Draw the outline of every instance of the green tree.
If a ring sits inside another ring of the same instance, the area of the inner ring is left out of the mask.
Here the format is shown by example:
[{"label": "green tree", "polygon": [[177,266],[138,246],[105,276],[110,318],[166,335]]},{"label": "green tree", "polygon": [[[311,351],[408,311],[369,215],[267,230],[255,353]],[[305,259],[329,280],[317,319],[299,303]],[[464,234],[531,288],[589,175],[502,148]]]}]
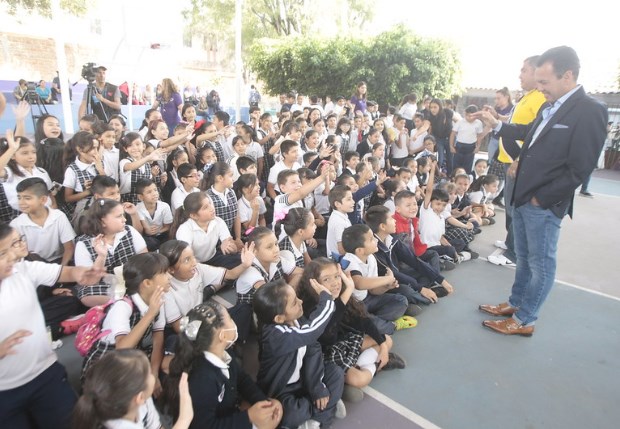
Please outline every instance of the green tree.
[{"label": "green tree", "polygon": [[383,33],[372,39],[339,38],[335,39],[289,38],[270,47],[260,43],[253,46],[250,65],[265,84],[265,90],[273,95],[295,89],[305,94],[350,96],[358,81],[367,81],[370,98],[379,102],[397,104],[406,93],[429,94],[444,98],[460,92],[460,65],[456,48],[442,40],[420,38],[402,25],[393,30]]},{"label": "green tree", "polygon": [[[27,11],[37,13],[43,16],[50,17],[51,15],[51,0],[0,0],[0,2],[7,4],[9,7],[9,13],[14,14],[20,9],[24,9]],[[90,0],[60,0],[60,8],[74,15],[80,16],[84,15],[92,1]]]}]

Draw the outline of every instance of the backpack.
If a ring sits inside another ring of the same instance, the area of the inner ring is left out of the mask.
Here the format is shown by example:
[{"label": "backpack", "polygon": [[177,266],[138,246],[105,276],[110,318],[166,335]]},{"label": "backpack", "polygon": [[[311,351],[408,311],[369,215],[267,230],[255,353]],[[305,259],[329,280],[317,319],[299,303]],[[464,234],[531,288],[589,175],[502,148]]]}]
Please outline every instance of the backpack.
[{"label": "backpack", "polygon": [[[75,340],[75,347],[81,356],[86,356],[95,343],[110,333],[109,329],[102,331],[102,324],[110,308],[116,301],[110,300],[108,303],[90,308],[85,314],[83,323],[78,329]],[[133,303],[130,297],[125,297],[123,298],[133,309]]]}]

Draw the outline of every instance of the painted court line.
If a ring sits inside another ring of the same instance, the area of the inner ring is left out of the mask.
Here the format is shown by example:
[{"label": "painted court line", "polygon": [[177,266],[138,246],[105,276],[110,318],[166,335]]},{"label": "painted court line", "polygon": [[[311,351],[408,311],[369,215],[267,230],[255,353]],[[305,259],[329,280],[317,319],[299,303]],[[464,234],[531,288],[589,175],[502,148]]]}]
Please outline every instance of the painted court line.
[{"label": "painted court line", "polygon": [[390,409],[416,424],[425,429],[441,429],[441,428],[397,402],[380,392],[369,386],[367,386],[361,389],[367,394]]}]

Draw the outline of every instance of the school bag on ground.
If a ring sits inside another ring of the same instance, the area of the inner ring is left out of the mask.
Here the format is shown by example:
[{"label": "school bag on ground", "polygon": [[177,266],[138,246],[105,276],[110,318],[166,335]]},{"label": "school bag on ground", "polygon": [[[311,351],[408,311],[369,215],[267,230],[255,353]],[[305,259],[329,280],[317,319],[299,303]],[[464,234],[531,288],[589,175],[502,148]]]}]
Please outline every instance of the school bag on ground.
[{"label": "school bag on ground", "polygon": [[[102,338],[109,334],[112,331],[108,329],[102,330],[102,324],[110,308],[116,301],[111,300],[108,303],[90,308],[85,314],[83,322],[77,332],[75,340],[75,347],[81,356],[86,356],[94,344]],[[123,298],[133,309],[133,303],[130,297],[125,297]]]}]

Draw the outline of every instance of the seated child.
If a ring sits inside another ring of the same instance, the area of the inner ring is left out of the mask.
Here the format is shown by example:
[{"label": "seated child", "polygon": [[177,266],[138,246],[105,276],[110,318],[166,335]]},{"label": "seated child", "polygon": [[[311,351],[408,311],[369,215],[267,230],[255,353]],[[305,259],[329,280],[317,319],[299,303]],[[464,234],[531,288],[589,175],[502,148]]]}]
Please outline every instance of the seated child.
[{"label": "seated child", "polygon": [[338,263],[330,259],[321,257],[314,260],[307,265],[298,290],[298,295],[303,302],[304,314],[308,318],[318,304],[319,296],[312,285],[314,280],[329,290],[335,303],[335,312],[324,332],[319,338],[326,361],[336,364],[345,371],[345,383],[343,399],[358,402],[364,397],[361,389],[371,382],[377,371],[404,368],[406,363],[398,354],[390,352],[393,342],[390,336],[380,333],[361,302],[351,295],[355,288],[349,273],[344,273]]},{"label": "seated child", "polygon": [[368,312],[374,316],[373,321],[381,333],[391,335],[394,331],[414,327],[418,322],[410,316],[404,316],[408,305],[407,297],[401,295],[384,293],[399,286],[391,270],[387,268],[385,276],[379,277],[377,261],[374,255],[378,250],[377,241],[369,227],[363,224],[358,224],[350,227],[345,230],[342,237],[342,244],[346,252],[343,260],[347,261],[346,271],[350,273],[355,285],[355,290],[353,294],[358,300],[363,302]]},{"label": "seated child", "polygon": [[346,253],[342,244],[342,235],[345,229],[352,225],[348,215],[349,213],[353,212],[355,204],[351,190],[348,186],[340,185],[336,185],[331,190],[329,194],[329,199],[330,205],[333,210],[328,220],[326,246],[326,252],[328,257],[335,255],[343,255]]},{"label": "seated child", "polygon": [[136,186],[136,191],[140,200],[136,207],[143,227],[143,235],[149,251],[156,251],[168,238],[168,234],[173,221],[172,213],[169,204],[159,200],[159,193],[156,183],[149,179],[140,179]]},{"label": "seated child", "polygon": [[[177,387],[185,374],[189,374],[189,388],[194,414],[191,424],[191,428],[228,428],[232,429],[277,428],[282,416],[282,405],[278,400],[267,397],[239,364],[227,351],[237,340],[238,327],[225,308],[213,301],[209,301],[196,306],[183,318],[182,331],[179,337],[178,352],[172,362],[170,375],[165,387],[165,395],[174,417],[184,408],[177,406],[179,392],[183,398],[182,391]],[[249,408],[241,410],[238,405],[243,401],[249,403]]]},{"label": "seated child", "polygon": [[495,215],[493,201],[497,194],[499,182],[497,176],[489,174],[489,175],[480,176],[476,181],[471,184],[469,191],[469,198],[472,204],[472,208],[473,212],[481,217],[482,225],[491,225],[495,223],[494,217]]},{"label": "seated child", "polygon": [[394,196],[399,192],[405,190],[406,188],[405,182],[399,179],[395,178],[395,179],[386,180],[382,185],[385,193],[385,200],[383,204],[389,211],[390,214],[394,214],[395,212]]},{"label": "seated child", "polygon": [[247,231],[259,226],[266,226],[265,215],[267,210],[264,201],[260,196],[260,184],[256,175],[247,173],[241,175],[236,184],[237,193],[239,197],[238,202],[238,210],[241,227],[242,235],[247,236]]},{"label": "seated child", "polygon": [[114,146],[117,142],[115,130],[113,126],[102,121],[98,121],[93,127],[93,132],[97,137],[99,141],[99,145],[102,158],[105,175],[111,177],[118,183],[119,179],[119,149]]},{"label": "seated child", "polygon": [[343,161],[344,165],[343,174],[347,173],[351,175],[356,175],[356,168],[360,161],[360,155],[355,151],[349,151],[344,154]]},{"label": "seated child", "polygon": [[178,179],[182,185],[175,188],[171,195],[171,204],[170,204],[172,211],[176,211],[181,205],[182,207],[184,199],[191,193],[196,192],[200,192],[198,186],[200,182],[200,177],[195,166],[195,165],[188,163],[180,164],[177,170]]},{"label": "seated child", "polygon": [[236,163],[240,156],[245,156],[247,147],[246,143],[241,136],[238,135],[233,138],[232,142],[233,154],[226,162],[231,166],[233,174],[233,181],[236,181],[239,177],[240,174],[237,168]]},{"label": "seated child", "polygon": [[416,155],[415,159],[418,160],[432,156],[436,157],[437,155],[435,150],[436,142],[435,138],[431,135],[428,135],[423,138],[423,145],[424,149]]},{"label": "seated child", "polygon": [[59,210],[46,207],[49,192],[46,184],[41,178],[31,177],[20,182],[16,187],[21,215],[11,221],[10,225],[18,231],[26,240],[29,252],[35,253],[47,262],[58,263],[66,267],[73,258],[75,233],[65,214]]},{"label": "seated child", "polygon": [[257,383],[266,394],[279,400],[282,404],[283,414],[281,423],[283,427],[295,428],[303,424],[307,427],[329,427],[340,403],[339,418],[344,416],[344,406],[340,400],[343,391],[344,377],[342,369],[330,362],[324,363],[319,338],[329,323],[335,308],[329,291],[316,282],[312,283],[319,297],[318,305],[310,315],[309,320],[301,319],[303,315],[302,301],[296,296],[295,289],[282,280],[268,282],[257,290],[254,296],[254,309],[261,329],[260,346],[261,350]]},{"label": "seated child", "polygon": [[301,166],[298,162],[300,148],[298,142],[291,140],[284,140],[280,146],[280,150],[282,155],[282,160],[278,161],[269,171],[269,174],[267,186],[267,195],[273,200],[275,200],[277,195],[282,192],[280,189],[278,180],[280,172],[284,170],[292,170],[297,171]]},{"label": "seated child", "polygon": [[474,222],[470,220],[463,222],[459,220],[452,215],[452,206],[456,201],[457,196],[456,191],[456,184],[448,182],[443,184],[440,188],[444,190],[449,196],[448,204],[444,210],[443,216],[446,220],[446,228],[445,235],[447,239],[451,244],[456,245],[455,243],[464,244],[463,251],[467,252],[471,255],[471,259],[478,259],[478,254],[469,248],[469,244],[473,241],[475,236],[474,233],[475,226]]},{"label": "seated child", "polygon": [[282,170],[278,176],[278,183],[282,193],[275,198],[274,211],[274,224],[290,209],[296,207],[303,207],[303,199],[314,191],[320,184],[324,183],[326,187],[329,187],[330,179],[330,170],[327,168],[322,171],[321,175],[313,179],[302,185],[298,172],[294,170]]},{"label": "seated child", "polygon": [[311,260],[306,245],[306,240],[313,239],[317,226],[315,223],[312,212],[304,208],[292,208],[286,214],[283,219],[277,221],[275,228],[276,235],[280,237],[282,228],[285,234],[279,241],[279,245],[281,257],[293,263],[298,267],[302,269]]}]

